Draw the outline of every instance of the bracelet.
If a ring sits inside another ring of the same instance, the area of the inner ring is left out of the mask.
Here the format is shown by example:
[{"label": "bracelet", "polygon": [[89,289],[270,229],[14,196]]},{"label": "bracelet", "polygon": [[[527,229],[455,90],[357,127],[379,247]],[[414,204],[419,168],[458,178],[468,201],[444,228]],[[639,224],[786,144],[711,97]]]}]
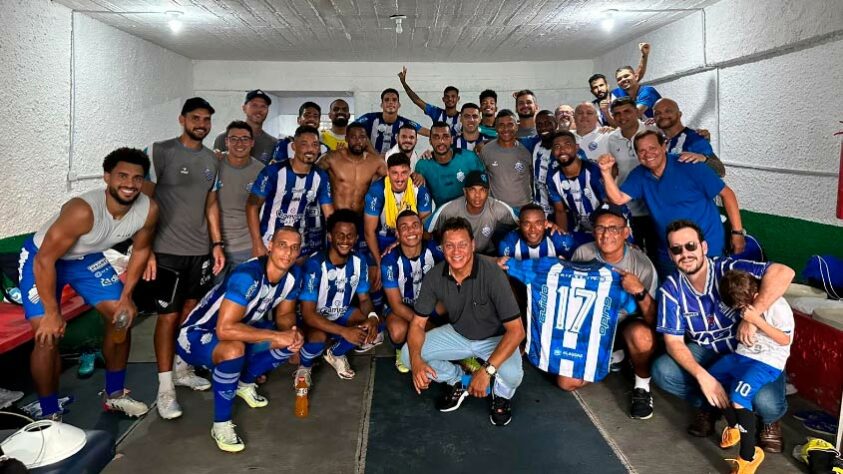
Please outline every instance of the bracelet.
[{"label": "bracelet", "polygon": [[215,241],[213,242],[212,243],[212,247],[220,246],[220,247],[224,248],[225,246],[225,245],[224,241]]},{"label": "bracelet", "polygon": [[370,312],[368,316],[368,318],[375,318],[379,323],[380,321],[380,319],[378,315],[374,312]]}]

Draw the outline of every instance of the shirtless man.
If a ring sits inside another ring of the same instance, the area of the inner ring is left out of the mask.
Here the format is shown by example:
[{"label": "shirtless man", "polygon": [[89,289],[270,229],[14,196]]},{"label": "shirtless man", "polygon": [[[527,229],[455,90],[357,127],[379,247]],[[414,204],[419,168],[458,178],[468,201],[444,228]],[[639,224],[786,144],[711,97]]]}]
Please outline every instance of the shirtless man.
[{"label": "shirtless man", "polygon": [[386,175],[387,170],[385,161],[379,156],[366,151],[368,140],[366,129],[361,124],[353,123],[348,125],[346,132],[347,148],[329,152],[318,161],[317,165],[328,173],[333,194],[335,209],[350,209],[361,215],[364,207],[364,198],[372,182]]}]

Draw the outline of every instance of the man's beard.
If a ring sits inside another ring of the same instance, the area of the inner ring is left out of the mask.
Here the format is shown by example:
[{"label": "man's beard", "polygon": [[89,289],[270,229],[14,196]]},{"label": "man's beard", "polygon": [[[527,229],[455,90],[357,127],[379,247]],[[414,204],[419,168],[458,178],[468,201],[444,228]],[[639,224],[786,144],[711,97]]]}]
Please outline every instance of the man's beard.
[{"label": "man's beard", "polygon": [[358,145],[349,145],[348,148],[349,152],[353,155],[358,156],[363,155],[365,148],[364,146]]},{"label": "man's beard", "polygon": [[520,119],[529,119],[534,118],[535,114],[534,113],[524,114],[523,114],[519,112],[518,115]]},{"label": "man's beard", "polygon": [[557,158],[557,161],[562,168],[568,167],[570,165],[574,163],[577,157],[575,156],[570,156],[567,161],[562,161]]},{"label": "man's beard", "polygon": [[338,117],[335,119],[331,121],[332,125],[336,127],[344,127],[348,125],[349,118],[345,117]]},{"label": "man's beard", "polygon": [[114,188],[110,187],[108,189],[109,193],[119,204],[124,206],[128,206],[134,203],[139,197],[140,193],[135,194],[135,195],[132,199],[127,201],[120,196],[118,190]]},{"label": "man's beard", "polygon": [[197,135],[191,130],[185,129],[185,134],[190,138],[195,141],[202,142],[204,138],[204,136],[201,137]]},{"label": "man's beard", "polygon": [[409,148],[408,148],[400,143],[398,145],[400,151],[406,153],[410,153],[414,151],[415,145],[416,144],[409,144]]}]

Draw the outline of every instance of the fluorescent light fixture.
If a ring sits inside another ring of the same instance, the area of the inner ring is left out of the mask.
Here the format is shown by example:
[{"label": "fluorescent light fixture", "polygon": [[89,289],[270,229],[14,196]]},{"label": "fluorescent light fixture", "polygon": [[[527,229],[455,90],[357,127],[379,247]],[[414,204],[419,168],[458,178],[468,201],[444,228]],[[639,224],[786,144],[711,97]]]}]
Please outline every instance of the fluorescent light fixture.
[{"label": "fluorescent light fixture", "polygon": [[601,25],[603,29],[607,32],[611,32],[613,30],[615,23],[615,14],[619,11],[616,9],[610,9],[603,12],[603,18],[601,21]]},{"label": "fluorescent light fixture", "polygon": [[171,11],[166,11],[165,13],[169,19],[168,25],[173,33],[177,34],[181,31],[183,24],[180,19],[183,14],[184,13],[180,11],[173,10]]}]

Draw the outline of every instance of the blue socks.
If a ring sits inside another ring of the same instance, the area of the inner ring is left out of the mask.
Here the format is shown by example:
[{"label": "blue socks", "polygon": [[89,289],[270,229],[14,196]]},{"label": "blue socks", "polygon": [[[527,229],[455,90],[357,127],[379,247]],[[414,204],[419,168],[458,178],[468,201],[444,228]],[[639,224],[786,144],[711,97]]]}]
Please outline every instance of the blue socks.
[{"label": "blue socks", "polygon": [[105,388],[107,396],[112,396],[116,394],[122,394],[124,389],[126,373],[126,368],[121,370],[113,371],[106,371],[106,384]]},{"label": "blue socks", "polygon": [[307,368],[312,367],[315,359],[321,355],[325,348],[325,342],[309,342],[304,344],[300,350],[300,365]]},{"label": "blue socks", "polygon": [[44,397],[39,397],[39,402],[41,409],[42,413],[42,417],[48,417],[51,415],[60,411],[58,397],[57,393],[53,393],[49,395]]},{"label": "blue socks", "polygon": [[214,422],[222,422],[232,420],[233,402],[237,386],[244,364],[244,357],[239,357],[235,359],[224,361],[214,366],[212,381],[214,396]]},{"label": "blue socks", "polygon": [[244,383],[254,383],[259,376],[269,372],[287,361],[293,354],[286,349],[273,349],[266,351],[253,353],[246,364],[246,369],[240,380]]}]

